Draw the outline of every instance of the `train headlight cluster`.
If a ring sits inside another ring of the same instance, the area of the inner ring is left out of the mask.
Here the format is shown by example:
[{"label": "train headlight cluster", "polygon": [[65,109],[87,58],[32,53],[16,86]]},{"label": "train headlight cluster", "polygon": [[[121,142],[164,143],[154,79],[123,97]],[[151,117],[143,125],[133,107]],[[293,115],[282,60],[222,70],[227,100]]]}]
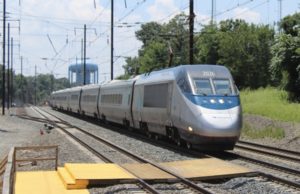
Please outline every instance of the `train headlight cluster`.
[{"label": "train headlight cluster", "polygon": [[194,131],[193,130],[193,129],[190,125],[188,128],[189,133],[190,132]]},{"label": "train headlight cluster", "polygon": [[216,100],[215,99],[211,99],[210,101],[212,104],[216,103]]}]

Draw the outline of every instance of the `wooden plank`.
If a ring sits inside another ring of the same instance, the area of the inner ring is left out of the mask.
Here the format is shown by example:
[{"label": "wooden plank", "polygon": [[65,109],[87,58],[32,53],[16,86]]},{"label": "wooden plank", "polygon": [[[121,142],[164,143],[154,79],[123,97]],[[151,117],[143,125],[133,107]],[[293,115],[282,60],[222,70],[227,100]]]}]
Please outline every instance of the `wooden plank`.
[{"label": "wooden plank", "polygon": [[30,172],[26,171],[27,172],[17,172],[16,174],[16,178],[14,194],[89,194],[88,190],[86,189],[72,190],[67,190],[65,187],[56,171],[34,171]]},{"label": "wooden plank", "polygon": [[123,164],[125,165],[120,165],[123,167],[131,173],[140,178],[146,180],[165,181],[174,181],[176,178],[173,176],[155,167],[150,164]]},{"label": "wooden plank", "polygon": [[51,160],[56,161],[56,158],[28,158],[24,159],[18,159],[14,161],[17,162],[22,162],[37,161],[44,161]]},{"label": "wooden plank", "polygon": [[32,149],[33,150],[48,149],[54,149],[59,147],[56,145],[52,145],[54,146],[34,146],[20,147],[15,147],[16,152],[18,150],[28,150]]},{"label": "wooden plank", "polygon": [[10,153],[9,151],[8,158],[6,168],[3,179],[3,185],[2,194],[11,194],[12,192],[12,182],[14,174],[13,171],[13,162],[14,150],[15,152],[14,148],[11,148]]},{"label": "wooden plank", "polygon": [[175,173],[187,178],[191,179],[204,180],[216,178],[223,178],[241,175],[242,174],[246,174],[254,172],[244,167],[227,162],[219,159],[213,158],[204,158],[202,159],[193,160],[179,161],[173,162],[161,163],[161,165]]}]

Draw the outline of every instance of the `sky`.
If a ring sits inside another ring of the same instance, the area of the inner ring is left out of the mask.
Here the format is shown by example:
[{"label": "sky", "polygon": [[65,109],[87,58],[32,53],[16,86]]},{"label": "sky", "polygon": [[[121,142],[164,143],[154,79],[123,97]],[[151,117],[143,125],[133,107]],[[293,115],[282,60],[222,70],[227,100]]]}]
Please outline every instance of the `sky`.
[{"label": "sky", "polygon": [[[11,28],[11,35],[14,39],[14,52],[13,59],[15,72],[20,74],[20,58],[23,57],[23,75],[34,75],[36,64],[38,73],[53,73],[56,78],[68,77],[68,65],[76,63],[76,59],[81,59],[81,40],[83,37],[83,28],[85,23],[87,26],[87,54],[88,62],[98,64],[99,72],[99,82],[104,82],[110,80],[110,28],[111,0],[7,0],[7,15]],[[135,31],[139,30],[142,24],[152,21],[162,23],[166,23],[176,15],[183,12],[189,14],[189,0],[114,0],[114,77],[124,74],[123,65],[125,65],[125,57],[137,56],[138,51],[142,44],[135,38]],[[218,21],[231,18],[236,19],[243,19],[250,23],[275,25],[280,17],[279,0],[216,0],[215,13],[215,20]],[[195,24],[195,32],[200,31],[202,26],[208,23],[211,18],[212,0],[194,0]],[[282,17],[295,13],[300,11],[300,0],[282,0]],[[2,43],[2,21],[1,23],[1,45]],[[3,4],[1,0],[1,15],[3,14],[2,9]]]}]

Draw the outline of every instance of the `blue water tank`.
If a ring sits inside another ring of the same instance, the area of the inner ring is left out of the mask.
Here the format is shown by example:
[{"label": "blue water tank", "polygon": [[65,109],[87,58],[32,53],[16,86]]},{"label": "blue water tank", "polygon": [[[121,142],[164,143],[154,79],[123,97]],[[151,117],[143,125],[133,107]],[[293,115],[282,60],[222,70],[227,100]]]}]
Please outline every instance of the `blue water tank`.
[{"label": "blue water tank", "polygon": [[[70,64],[69,67],[69,72],[68,74],[70,83],[73,85],[83,85],[83,76],[84,66],[85,65],[76,63],[74,64]],[[86,63],[86,84],[94,84],[98,83],[98,65],[96,64],[90,63]]]}]

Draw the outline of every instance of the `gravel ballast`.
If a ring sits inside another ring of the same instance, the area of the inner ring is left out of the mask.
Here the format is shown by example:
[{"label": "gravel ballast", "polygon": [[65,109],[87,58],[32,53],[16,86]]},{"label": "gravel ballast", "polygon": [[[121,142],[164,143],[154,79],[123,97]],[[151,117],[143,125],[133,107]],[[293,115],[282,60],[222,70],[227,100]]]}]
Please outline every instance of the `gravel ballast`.
[{"label": "gravel ballast", "polygon": [[[0,147],[8,149],[14,145],[24,146],[33,145],[59,145],[59,160],[58,165],[62,166],[67,162],[77,163],[82,162],[90,163],[101,162],[98,158],[66,136],[65,134],[58,129],[53,129],[51,133],[45,133],[41,136],[40,131],[43,127],[43,123],[39,123],[8,116],[0,117],[0,129],[5,132],[0,131]],[[51,112],[70,123],[89,131],[98,136],[105,137],[107,141],[115,142],[120,146],[138,155],[155,162],[165,162],[183,160],[196,159],[196,157],[159,147],[145,141],[133,138],[119,132],[104,128],[53,110],[46,108],[46,110]],[[226,180],[220,183],[202,182],[197,183],[209,189],[215,193],[291,193],[296,191],[285,186],[274,183],[260,177],[239,177]],[[96,194],[101,193],[139,193],[143,191],[135,184],[120,184],[122,185],[105,186],[89,189],[90,193]],[[131,162],[121,157],[121,155],[110,149],[106,148],[102,145],[78,132],[75,133],[88,144],[100,151],[105,153],[115,159],[117,163]],[[171,183],[167,184],[154,184],[153,186],[163,193],[189,193],[190,191],[182,187],[181,183]],[[18,168],[20,170],[29,170],[53,168],[53,163],[39,162],[37,166],[26,165]],[[36,112],[28,107],[27,112],[35,117],[39,116]],[[0,154],[6,152],[1,149]],[[22,153],[20,156],[28,154],[29,153]],[[47,155],[47,153],[41,153],[41,155]],[[2,133],[7,136],[2,136]]]},{"label": "gravel ballast", "polygon": [[[51,111],[57,115],[61,118],[96,135],[103,137],[108,140],[112,142],[117,142],[117,145],[121,146],[126,149],[131,151],[147,159],[151,160],[155,162],[166,162],[171,161],[184,160],[195,159],[196,157],[191,156],[180,153],[175,152],[167,149],[152,145],[152,144],[130,137],[119,132],[104,128],[78,119],[62,113],[57,112],[47,109],[47,111]],[[278,191],[283,194],[287,187],[285,186],[278,186],[278,184],[272,183],[261,178],[253,177],[247,177],[243,178],[238,178],[232,179],[221,184],[204,183],[204,184],[215,192],[220,193],[226,193],[227,191],[230,193],[249,193],[253,193],[252,190],[256,193],[268,193],[271,191],[275,191],[278,187],[283,189]],[[95,188],[89,191],[92,193],[105,193],[109,192],[124,193],[127,187],[126,183],[125,185],[117,185],[109,187],[103,188]],[[173,189],[171,192],[167,188],[177,187],[177,184],[162,184],[161,187],[166,186],[166,191],[162,193],[184,193],[182,191]],[[250,168],[254,166],[249,165]]]}]

